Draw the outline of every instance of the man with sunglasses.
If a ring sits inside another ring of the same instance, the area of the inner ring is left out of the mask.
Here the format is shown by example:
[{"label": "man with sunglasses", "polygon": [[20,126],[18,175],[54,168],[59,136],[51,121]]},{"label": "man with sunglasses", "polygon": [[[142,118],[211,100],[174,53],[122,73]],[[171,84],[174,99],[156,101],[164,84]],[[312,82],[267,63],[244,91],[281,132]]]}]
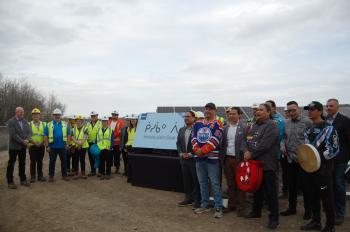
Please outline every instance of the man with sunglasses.
[{"label": "man with sunglasses", "polygon": [[281,217],[282,216],[296,215],[298,185],[300,181],[302,182],[301,186],[302,186],[304,201],[304,207],[305,211],[304,216],[304,220],[308,220],[311,219],[311,201],[309,192],[307,191],[304,185],[309,183],[301,180],[307,180],[308,174],[302,170],[298,162],[297,157],[297,151],[300,145],[305,144],[304,133],[305,130],[313,124],[307,117],[301,115],[301,112],[297,102],[291,101],[287,103],[286,110],[290,118],[285,121],[284,142],[281,147],[282,152],[282,156],[286,158],[288,162],[287,163],[286,168],[288,180],[289,191],[288,195],[289,199],[289,204],[288,208],[280,213]]},{"label": "man with sunglasses", "polygon": [[303,108],[308,111],[309,118],[312,120],[312,126],[306,129],[304,136],[305,138],[305,142],[314,146],[317,150],[319,154],[321,162],[319,170],[310,174],[310,179],[308,186],[312,194],[312,199],[311,203],[312,207],[312,218],[311,222],[301,227],[301,230],[321,230],[321,199],[322,201],[322,207],[326,215],[326,224],[322,231],[323,232],[334,232],[335,218],[334,192],[333,189],[333,181],[334,161],[339,152],[339,143],[337,133],[333,126],[327,123],[323,118],[323,105],[319,102],[313,101],[308,105]]}]

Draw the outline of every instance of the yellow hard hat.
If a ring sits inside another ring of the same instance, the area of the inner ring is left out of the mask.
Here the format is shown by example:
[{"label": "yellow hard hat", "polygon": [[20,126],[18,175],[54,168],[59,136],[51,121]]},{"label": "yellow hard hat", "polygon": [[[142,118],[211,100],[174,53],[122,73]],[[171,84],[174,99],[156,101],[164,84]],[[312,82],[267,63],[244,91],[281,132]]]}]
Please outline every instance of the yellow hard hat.
[{"label": "yellow hard hat", "polygon": [[75,115],[75,120],[83,120],[83,116],[79,114]]},{"label": "yellow hard hat", "polygon": [[39,109],[38,108],[34,108],[32,111],[32,114],[40,114],[41,113]]}]

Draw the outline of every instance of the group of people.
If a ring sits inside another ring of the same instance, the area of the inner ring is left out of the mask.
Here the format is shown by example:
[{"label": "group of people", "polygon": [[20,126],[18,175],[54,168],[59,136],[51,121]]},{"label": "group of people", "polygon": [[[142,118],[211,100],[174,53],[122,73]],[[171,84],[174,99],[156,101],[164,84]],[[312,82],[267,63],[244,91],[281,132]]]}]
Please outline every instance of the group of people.
[{"label": "group of people", "polygon": [[[112,166],[115,166],[115,174],[121,174],[119,171],[120,165],[120,157],[122,156],[124,164],[124,172],[122,175],[127,176],[129,181],[131,170],[128,160],[129,153],[132,149],[137,123],[137,115],[126,116],[127,125],[120,119],[118,111],[113,111],[110,116],[104,116],[99,119],[97,112],[92,111],[90,115],[91,119],[86,124],[82,115],[69,116],[67,121],[62,120],[62,113],[60,109],[56,109],[52,112],[53,120],[49,122],[43,122],[40,118],[40,110],[36,108],[32,110],[32,121],[28,122],[24,117],[24,109],[18,106],[15,111],[15,116],[8,121],[9,139],[9,159],[7,169],[7,180],[9,189],[17,189],[13,178],[14,166],[18,156],[19,168],[20,185],[29,187],[31,183],[38,181],[47,181],[43,174],[43,159],[46,150],[49,154],[49,182],[55,182],[55,166],[58,155],[61,162],[61,171],[62,179],[66,181],[70,180],[70,176],[75,180],[80,178],[85,179],[89,176],[97,176],[102,180],[111,178],[111,174]],[[30,160],[30,180],[28,181],[25,173],[26,153],[27,149],[29,150]],[[91,153],[89,148],[94,145],[97,146],[100,152],[97,160]],[[86,168],[85,161],[87,152],[88,153],[91,171],[86,174]]]},{"label": "group of people", "polygon": [[[180,157],[185,193],[185,199],[177,204],[183,206],[192,205],[195,215],[210,212],[209,203],[209,183],[214,200],[214,218],[221,218],[225,212],[236,211],[238,217],[255,218],[260,218],[263,205],[267,203],[270,214],[267,228],[276,229],[279,224],[279,216],[297,215],[297,197],[299,192],[303,192],[304,215],[303,219],[311,221],[302,226],[300,230],[321,230],[321,202],[326,215],[326,225],[322,228],[324,232],[335,231],[335,225],[341,225],[344,221],[346,206],[346,182],[344,174],[350,155],[350,119],[339,112],[339,103],[337,99],[329,99],[326,104],[326,116],[321,102],[313,101],[303,108],[308,111],[308,117],[302,115],[301,109],[296,101],[287,102],[285,110],[287,116],[283,118],[277,111],[275,102],[271,100],[252,106],[254,116],[246,122],[240,119],[242,112],[240,107],[231,107],[226,110],[227,120],[224,125],[217,117],[217,109],[214,103],[205,104],[204,118],[198,119],[198,115],[193,111],[186,112],[184,118],[185,126],[180,129],[177,140],[177,149]],[[263,161],[263,176],[261,186],[253,195],[253,202],[251,211],[247,213],[247,193],[240,190],[235,182],[237,166],[243,161],[251,160]],[[319,152],[321,163],[318,171],[311,173],[304,171],[298,161],[298,148],[304,144],[310,144]],[[282,171],[282,186],[283,193],[288,195],[288,208],[279,213],[279,175]],[[221,180],[222,170],[226,179],[228,191],[228,206],[223,211]]]}]

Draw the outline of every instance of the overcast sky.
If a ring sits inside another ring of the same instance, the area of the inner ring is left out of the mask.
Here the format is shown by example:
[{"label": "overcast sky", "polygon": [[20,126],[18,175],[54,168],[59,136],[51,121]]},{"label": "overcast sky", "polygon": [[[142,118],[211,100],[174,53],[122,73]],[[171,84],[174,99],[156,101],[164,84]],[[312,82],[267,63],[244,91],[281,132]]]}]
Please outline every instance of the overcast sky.
[{"label": "overcast sky", "polygon": [[350,103],[350,0],[255,0],[228,1],[184,0],[102,0],[98,1],[80,0],[34,0],[23,1],[15,0],[0,0],[0,72],[7,78],[25,78],[44,93],[54,92],[67,106],[66,114],[81,113],[86,115],[93,110],[105,115],[116,109],[122,114],[155,111],[157,106],[203,105],[210,100],[219,105],[249,105],[274,98],[278,105],[283,105],[289,100],[298,100],[302,105],[314,100],[325,102],[328,97],[337,97],[343,103]]}]

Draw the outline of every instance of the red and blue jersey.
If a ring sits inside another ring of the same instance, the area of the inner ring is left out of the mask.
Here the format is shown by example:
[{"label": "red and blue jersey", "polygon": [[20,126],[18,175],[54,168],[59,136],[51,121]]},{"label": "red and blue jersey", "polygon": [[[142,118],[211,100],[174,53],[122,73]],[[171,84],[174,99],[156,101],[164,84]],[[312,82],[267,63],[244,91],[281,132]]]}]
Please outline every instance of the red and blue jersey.
[{"label": "red and blue jersey", "polygon": [[203,154],[204,155],[200,157],[207,157],[213,159],[218,159],[219,155],[220,145],[223,134],[223,125],[220,121],[216,120],[210,121],[203,120],[199,120],[193,125],[193,130],[191,136],[191,141],[194,153],[199,149],[201,149]]}]

